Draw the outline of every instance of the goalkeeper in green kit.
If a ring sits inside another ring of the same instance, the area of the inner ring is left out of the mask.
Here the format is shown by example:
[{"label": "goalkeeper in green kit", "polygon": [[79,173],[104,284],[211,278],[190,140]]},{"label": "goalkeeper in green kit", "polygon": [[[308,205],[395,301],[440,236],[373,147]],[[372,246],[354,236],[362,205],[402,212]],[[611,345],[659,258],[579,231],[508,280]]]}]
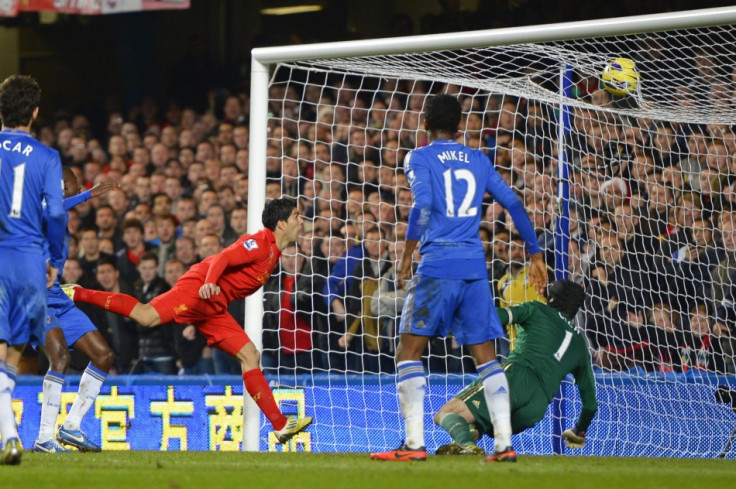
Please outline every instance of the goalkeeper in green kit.
[{"label": "goalkeeper in green kit", "polygon": [[[584,336],[574,328],[572,321],[585,299],[585,292],[583,287],[569,280],[559,280],[549,285],[547,293],[547,304],[535,301],[497,310],[502,325],[517,324],[519,328],[515,349],[510,355],[504,369],[509,383],[512,433],[517,434],[537,424],[545,415],[548,405],[559,390],[562,380],[570,373],[574,376],[582,401],[582,409],[576,425],[561,434],[569,448],[582,448],[585,443],[585,433],[597,410],[595,385],[590,356]],[[475,381],[445,404],[435,416],[434,421],[449,433],[455,442],[437,448],[437,455],[460,454],[483,454],[484,450],[476,445],[472,425],[476,426],[479,433],[493,437],[494,430],[488,414],[482,383]]]}]

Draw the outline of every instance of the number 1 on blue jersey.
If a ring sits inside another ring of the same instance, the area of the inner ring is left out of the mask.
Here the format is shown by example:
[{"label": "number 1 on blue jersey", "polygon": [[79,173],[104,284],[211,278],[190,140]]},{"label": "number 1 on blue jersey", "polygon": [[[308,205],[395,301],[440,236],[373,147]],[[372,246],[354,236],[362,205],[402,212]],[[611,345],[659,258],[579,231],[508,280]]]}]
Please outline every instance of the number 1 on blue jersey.
[{"label": "number 1 on blue jersey", "polygon": [[[12,218],[19,219],[21,216],[22,203],[24,186],[25,171],[26,163],[23,163],[13,168],[14,174],[13,192],[9,217]],[[2,171],[2,160],[0,160],[0,171]]]}]

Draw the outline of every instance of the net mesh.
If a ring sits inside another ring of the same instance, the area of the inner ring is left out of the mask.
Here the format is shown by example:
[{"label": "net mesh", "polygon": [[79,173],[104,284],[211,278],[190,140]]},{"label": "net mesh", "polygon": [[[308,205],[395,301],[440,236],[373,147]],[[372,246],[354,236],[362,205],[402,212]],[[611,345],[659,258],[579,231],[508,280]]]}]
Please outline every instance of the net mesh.
[{"label": "net mesh", "polygon": [[[296,62],[277,66],[270,87],[266,197],[297,197],[308,227],[295,248],[286,248],[280,270],[265,287],[264,366],[283,384],[298,384],[328,373],[313,402],[330,413],[321,436],[328,449],[362,451],[389,448],[402,434],[396,395],[385,395],[393,387],[393,374],[397,324],[404,298],[395,281],[395,268],[402,249],[411,196],[402,168],[405,153],[428,142],[419,117],[427,95],[447,92],[459,96],[464,110],[458,140],[486,152],[503,178],[519,193],[532,220],[549,265],[554,266],[559,146],[571,164],[569,277],[585,286],[590,298],[576,320],[588,339],[598,378],[600,412],[589,433],[589,453],[631,455],[708,456],[718,453],[734,422],[730,408],[714,399],[715,386],[734,372],[732,272],[736,272],[736,215],[733,211],[733,184],[736,180],[735,83],[736,47],[732,25],[661,33],[472,49]],[[481,234],[487,253],[488,276],[499,306],[537,299],[525,278],[526,255],[504,210],[489,199],[484,204]],[[434,412],[475,375],[472,360],[450,337],[432,340],[425,362],[430,375],[427,413]],[[613,58],[633,59],[642,77],[637,90],[629,96],[617,97],[600,88],[600,73]],[[526,453],[546,453],[553,421],[548,417],[522,438]],[[566,424],[575,422],[575,389],[569,384],[562,390],[572,403],[564,415]],[[562,102],[572,114],[560,146],[558,118]],[[496,346],[502,357],[513,347],[514,331]],[[429,430],[430,448],[449,440],[442,432]],[[697,413],[707,413],[713,429],[699,432]],[[560,76],[572,87],[568,95],[560,96]]]}]

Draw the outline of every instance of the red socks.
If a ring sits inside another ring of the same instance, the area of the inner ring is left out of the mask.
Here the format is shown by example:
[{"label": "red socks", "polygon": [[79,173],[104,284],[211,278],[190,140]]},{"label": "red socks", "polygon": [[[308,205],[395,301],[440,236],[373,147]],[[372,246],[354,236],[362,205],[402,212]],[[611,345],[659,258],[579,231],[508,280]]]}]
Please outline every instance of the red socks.
[{"label": "red socks", "polygon": [[280,430],[286,425],[287,419],[280,411],[274,399],[273,394],[261,370],[259,369],[252,369],[242,374],[245,387],[248,392],[260,409],[269,420],[275,430]]},{"label": "red socks", "polygon": [[74,301],[92,304],[109,311],[129,318],[132,309],[140,302],[138,300],[125,294],[111,292],[99,291],[77,287],[74,291]]}]

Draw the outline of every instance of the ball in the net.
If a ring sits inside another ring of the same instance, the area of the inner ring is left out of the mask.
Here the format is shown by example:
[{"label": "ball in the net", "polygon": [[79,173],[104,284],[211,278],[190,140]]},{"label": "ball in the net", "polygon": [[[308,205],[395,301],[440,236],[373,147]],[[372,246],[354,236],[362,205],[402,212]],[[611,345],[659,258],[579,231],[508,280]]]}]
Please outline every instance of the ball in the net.
[{"label": "ball in the net", "polygon": [[633,94],[638,89],[640,78],[640,74],[636,67],[634,61],[626,58],[617,58],[610,61],[604,69],[601,75],[601,80],[605,89],[613,95],[622,96]]}]

